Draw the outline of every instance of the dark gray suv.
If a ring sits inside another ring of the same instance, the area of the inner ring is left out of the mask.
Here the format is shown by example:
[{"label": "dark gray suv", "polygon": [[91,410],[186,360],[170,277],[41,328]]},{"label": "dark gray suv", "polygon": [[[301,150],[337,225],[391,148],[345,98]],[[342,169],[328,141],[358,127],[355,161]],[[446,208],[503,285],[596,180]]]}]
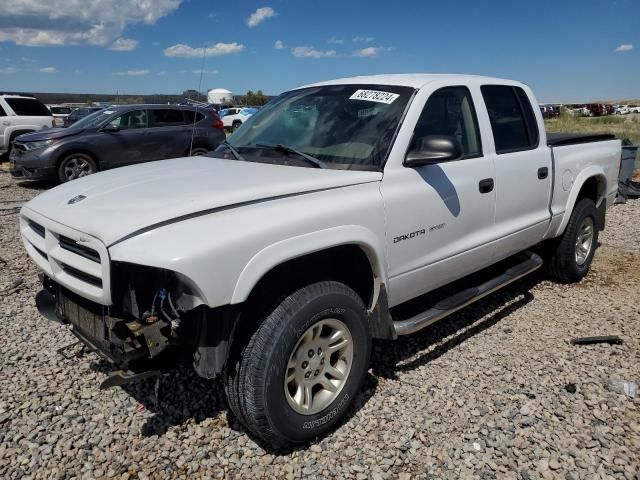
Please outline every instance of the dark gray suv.
[{"label": "dark gray suv", "polygon": [[67,128],[55,128],[22,135],[15,139],[10,157],[10,171],[15,178],[55,180],[64,182],[103,170],[143,162],[203,154],[214,149],[225,140],[223,123],[213,108],[184,105],[128,105],[111,107],[89,115]]}]

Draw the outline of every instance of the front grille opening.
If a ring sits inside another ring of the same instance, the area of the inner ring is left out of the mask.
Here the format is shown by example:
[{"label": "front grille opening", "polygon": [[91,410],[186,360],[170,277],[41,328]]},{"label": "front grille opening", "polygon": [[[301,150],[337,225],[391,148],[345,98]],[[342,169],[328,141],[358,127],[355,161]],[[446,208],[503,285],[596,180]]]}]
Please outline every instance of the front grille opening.
[{"label": "front grille opening", "polygon": [[29,227],[36,233],[43,238],[45,238],[45,228],[41,225],[37,223],[30,220],[28,222]]},{"label": "front grille opening", "polygon": [[32,247],[46,260],[48,260],[48,255],[44,252],[35,246],[36,245],[31,244]]},{"label": "front grille opening", "polygon": [[100,256],[98,252],[90,248],[80,244],[70,238],[60,235],[58,239],[60,247],[65,250],[70,251],[76,254],[93,261],[97,263],[101,263]]},{"label": "front grille opening", "polygon": [[81,271],[77,269],[66,264],[61,264],[64,272],[94,286],[102,288],[102,279]]}]

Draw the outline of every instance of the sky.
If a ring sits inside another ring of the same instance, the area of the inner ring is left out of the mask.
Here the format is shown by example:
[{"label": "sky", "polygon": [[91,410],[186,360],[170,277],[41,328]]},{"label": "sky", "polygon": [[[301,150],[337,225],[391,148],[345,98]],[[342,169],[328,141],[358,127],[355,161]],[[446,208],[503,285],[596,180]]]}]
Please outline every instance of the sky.
[{"label": "sky", "polygon": [[227,3],[216,0],[0,0],[0,91],[144,94],[161,93],[176,94],[188,89],[226,88],[240,95],[251,89],[274,95],[307,83],[343,77],[382,73],[468,73],[516,79],[530,85],[540,102],[578,102],[599,99],[640,98],[640,0],[522,0],[388,1],[235,0]]}]

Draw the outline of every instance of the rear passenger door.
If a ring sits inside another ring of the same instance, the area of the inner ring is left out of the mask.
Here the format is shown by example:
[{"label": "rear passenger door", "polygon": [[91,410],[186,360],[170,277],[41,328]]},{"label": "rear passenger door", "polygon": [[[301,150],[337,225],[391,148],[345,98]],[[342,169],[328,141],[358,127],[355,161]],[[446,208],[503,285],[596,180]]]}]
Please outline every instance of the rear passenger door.
[{"label": "rear passenger door", "polygon": [[534,245],[541,240],[548,226],[550,215],[549,209],[551,190],[552,167],[550,149],[545,145],[541,145],[537,118],[529,96],[522,87],[506,85],[483,85],[481,90],[492,131],[494,143],[491,154],[494,160],[496,176],[495,180],[496,200],[495,234],[498,239],[495,252],[495,259],[503,258]]},{"label": "rear passenger door", "polygon": [[185,117],[180,109],[176,108],[155,108],[150,110],[150,146],[147,153],[148,157],[147,160],[157,160],[181,157],[186,156],[190,142],[191,126],[186,125]]}]

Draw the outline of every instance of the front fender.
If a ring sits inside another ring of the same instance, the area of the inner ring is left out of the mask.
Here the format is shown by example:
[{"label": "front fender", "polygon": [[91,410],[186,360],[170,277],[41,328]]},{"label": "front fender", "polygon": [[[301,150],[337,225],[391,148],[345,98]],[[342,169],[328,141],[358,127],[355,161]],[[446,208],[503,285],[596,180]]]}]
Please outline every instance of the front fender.
[{"label": "front fender", "polygon": [[346,225],[322,230],[286,239],[270,245],[266,247],[253,256],[242,271],[235,285],[231,300],[232,304],[240,303],[246,300],[254,287],[262,277],[272,269],[289,260],[329,248],[342,245],[353,244],[360,246],[368,257],[376,281],[372,305],[376,304],[381,282],[386,283],[386,268],[380,253],[384,251],[377,236],[370,230],[364,227],[356,225]]}]

